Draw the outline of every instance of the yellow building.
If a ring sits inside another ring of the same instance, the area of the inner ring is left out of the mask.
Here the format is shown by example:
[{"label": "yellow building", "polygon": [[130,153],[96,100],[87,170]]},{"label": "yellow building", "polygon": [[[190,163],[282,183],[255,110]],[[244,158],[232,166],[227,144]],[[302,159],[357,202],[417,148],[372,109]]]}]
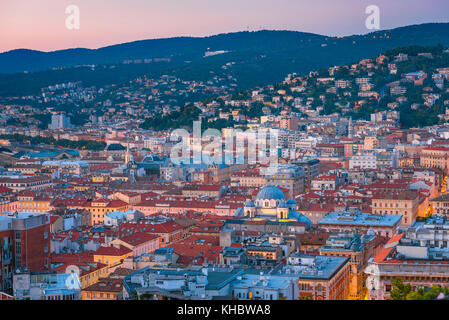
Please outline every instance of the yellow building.
[{"label": "yellow building", "polygon": [[419,211],[420,201],[419,193],[417,191],[407,190],[408,191],[397,192],[393,192],[378,193],[373,196],[372,201],[372,214],[387,214],[402,215],[401,226],[407,227],[411,225],[414,221],[418,215]]},{"label": "yellow building", "polygon": [[247,252],[248,256],[258,257],[261,258],[271,260],[278,260],[278,261],[282,259],[282,250],[280,246],[248,246],[247,248]]},{"label": "yellow building", "polygon": [[28,212],[45,213],[50,211],[54,208],[51,205],[51,198],[37,196],[36,192],[31,191],[29,192],[24,192],[17,197],[17,212]]},{"label": "yellow building", "polygon": [[445,193],[431,199],[430,200],[431,209],[433,214],[444,216],[449,215],[449,193]]},{"label": "yellow building", "polygon": [[221,187],[220,185],[208,185],[204,184],[200,185],[195,184],[193,185],[186,185],[182,190],[182,195],[185,196],[199,197],[200,196],[215,197],[219,197],[220,193]]},{"label": "yellow building", "polygon": [[132,256],[133,252],[132,250],[121,245],[119,246],[101,246],[94,254],[94,261],[108,265],[110,267],[122,263],[125,258]]},{"label": "yellow building", "polygon": [[81,290],[81,300],[116,300],[120,299],[123,285],[123,280],[121,279],[101,278],[98,282],[87,287]]},{"label": "yellow building", "polygon": [[130,205],[135,205],[141,202],[142,200],[141,194],[136,192],[132,192],[120,191],[121,192],[116,192],[110,196],[107,198],[109,198],[113,200],[120,200]]},{"label": "yellow building", "polygon": [[93,225],[103,224],[104,220],[104,215],[111,212],[120,211],[128,211],[129,205],[125,202],[121,200],[115,200],[105,199],[100,199],[94,200],[85,204],[83,207],[91,213],[91,221]]},{"label": "yellow building", "polygon": [[378,148],[379,144],[379,140],[378,140],[377,136],[366,136],[364,140],[364,150],[372,150]]},{"label": "yellow building", "polygon": [[93,175],[92,178],[92,182],[96,183],[100,183],[107,182],[109,179],[109,177],[104,175]]},{"label": "yellow building", "polygon": [[447,175],[449,172],[449,148],[435,147],[427,147],[422,150],[420,158],[420,163],[422,167],[431,168],[438,168],[443,170]]},{"label": "yellow building", "polygon": [[82,290],[83,289],[98,282],[99,278],[107,277],[109,273],[109,266],[105,264],[99,263],[93,263],[90,267],[96,266],[92,270],[88,272],[83,272],[80,276],[80,280]]},{"label": "yellow building", "polygon": [[25,175],[34,175],[41,172],[41,166],[39,165],[17,165],[17,164],[9,168],[10,171],[18,171]]}]

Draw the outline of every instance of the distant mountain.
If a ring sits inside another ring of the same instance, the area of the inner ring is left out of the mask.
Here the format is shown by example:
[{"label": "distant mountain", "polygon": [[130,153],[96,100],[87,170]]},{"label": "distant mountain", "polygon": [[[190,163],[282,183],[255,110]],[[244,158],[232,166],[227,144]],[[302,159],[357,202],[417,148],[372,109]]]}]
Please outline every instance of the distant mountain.
[{"label": "distant mountain", "polygon": [[202,58],[206,51],[224,50],[241,53],[264,53],[298,49],[302,39],[304,47],[317,46],[326,37],[313,34],[289,31],[260,31],[258,32],[239,32],[200,38],[192,37],[184,37],[144,40],[109,46],[97,49],[71,49],[47,52],[23,49],[13,50],[0,54],[0,73],[11,73],[27,71],[40,71],[58,67],[93,64],[105,64],[120,63],[124,60],[154,58],[178,58],[189,59]]},{"label": "distant mountain", "polygon": [[[223,34],[207,37],[181,37],[162,39],[144,40],[104,47],[99,49],[73,49],[45,52],[22,49],[14,50],[0,54],[0,89],[5,83],[10,85],[0,90],[0,95],[27,93],[36,90],[38,86],[67,81],[90,81],[99,85],[114,81],[124,80],[147,73],[159,74],[170,73],[195,78],[205,76],[211,70],[217,70],[225,63],[234,61],[233,73],[243,88],[280,81],[286,74],[294,72],[300,73],[325,67],[353,62],[376,55],[393,48],[414,45],[426,46],[439,44],[449,47],[449,23],[428,23],[397,28],[390,30],[384,30],[364,35],[356,35],[345,37],[331,37],[315,34],[291,31],[270,31],[242,32]],[[150,59],[169,58],[170,62],[159,64],[155,63],[137,66],[121,67],[111,71],[100,71],[94,76],[83,69],[69,72],[65,71],[45,71],[53,68],[95,64],[100,65],[121,63],[125,60]],[[227,53],[204,57],[206,52],[222,51]],[[22,91],[16,86],[22,86]],[[24,75],[24,71],[31,72]]]}]

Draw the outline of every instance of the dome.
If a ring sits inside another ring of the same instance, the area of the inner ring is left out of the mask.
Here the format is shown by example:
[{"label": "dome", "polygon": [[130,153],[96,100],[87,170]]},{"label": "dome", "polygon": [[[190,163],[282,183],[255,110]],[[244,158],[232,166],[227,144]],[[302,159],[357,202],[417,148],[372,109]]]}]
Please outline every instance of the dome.
[{"label": "dome", "polygon": [[256,197],[256,199],[268,199],[281,200],[285,200],[285,197],[283,193],[278,187],[272,186],[265,186],[259,191]]},{"label": "dome", "polygon": [[293,199],[289,199],[287,202],[287,204],[295,204],[296,206],[296,200],[292,198]]},{"label": "dome", "polygon": [[255,207],[254,203],[251,201],[250,201],[244,204],[246,205],[243,206],[248,207]]},{"label": "dome", "polygon": [[278,206],[278,208],[283,209],[288,208],[285,202],[283,201],[281,201]]}]

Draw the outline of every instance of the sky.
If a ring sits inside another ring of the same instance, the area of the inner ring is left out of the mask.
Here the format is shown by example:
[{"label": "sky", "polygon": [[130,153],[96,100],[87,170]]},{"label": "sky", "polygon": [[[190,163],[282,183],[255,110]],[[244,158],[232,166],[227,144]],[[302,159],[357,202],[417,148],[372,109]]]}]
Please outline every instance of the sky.
[{"label": "sky", "polygon": [[[251,30],[291,30],[309,32],[332,36],[341,36],[367,33],[373,31],[366,28],[365,21],[369,15],[365,13],[366,6],[375,5],[380,8],[380,29],[389,29],[401,26],[431,22],[449,22],[449,0],[228,0],[224,1],[220,0],[0,0],[0,52],[22,48],[46,51],[80,47],[87,48],[97,48],[109,45],[137,40],[181,36],[206,36],[215,34]],[[79,29],[67,29],[66,21],[70,14],[66,14],[66,7],[73,4],[79,8]]]}]

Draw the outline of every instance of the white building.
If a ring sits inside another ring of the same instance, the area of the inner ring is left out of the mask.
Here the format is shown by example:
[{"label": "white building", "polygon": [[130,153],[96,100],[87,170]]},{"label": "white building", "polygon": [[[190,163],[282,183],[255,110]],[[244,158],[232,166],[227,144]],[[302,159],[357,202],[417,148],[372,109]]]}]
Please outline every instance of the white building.
[{"label": "white building", "polygon": [[375,153],[371,152],[367,153],[360,153],[353,156],[351,158],[349,161],[349,169],[359,168],[362,169],[376,169],[377,167],[377,161]]}]

